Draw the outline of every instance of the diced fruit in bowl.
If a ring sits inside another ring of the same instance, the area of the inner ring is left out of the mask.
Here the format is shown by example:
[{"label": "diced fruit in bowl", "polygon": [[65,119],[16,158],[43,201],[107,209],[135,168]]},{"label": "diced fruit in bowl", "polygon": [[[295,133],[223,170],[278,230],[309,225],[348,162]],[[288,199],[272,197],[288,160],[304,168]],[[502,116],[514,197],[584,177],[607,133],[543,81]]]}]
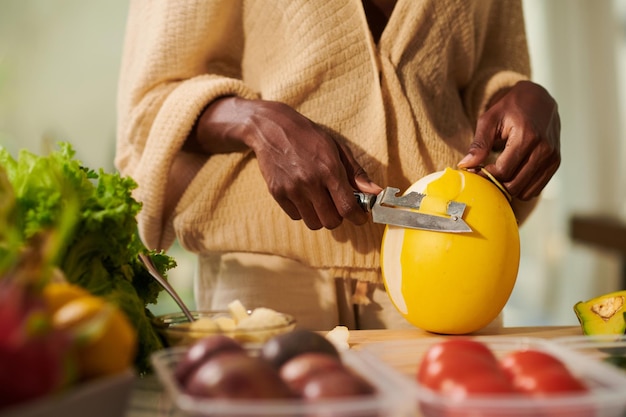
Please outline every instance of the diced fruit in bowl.
[{"label": "diced fruit in bowl", "polygon": [[153,321],[153,325],[161,335],[168,346],[190,345],[207,336],[219,334],[228,336],[242,343],[262,343],[274,336],[292,331],[296,325],[296,321],[292,316],[267,308],[261,307],[248,311],[238,299],[229,304],[228,309],[223,311],[191,311],[195,320],[191,322],[181,313],[168,314],[155,317]]}]

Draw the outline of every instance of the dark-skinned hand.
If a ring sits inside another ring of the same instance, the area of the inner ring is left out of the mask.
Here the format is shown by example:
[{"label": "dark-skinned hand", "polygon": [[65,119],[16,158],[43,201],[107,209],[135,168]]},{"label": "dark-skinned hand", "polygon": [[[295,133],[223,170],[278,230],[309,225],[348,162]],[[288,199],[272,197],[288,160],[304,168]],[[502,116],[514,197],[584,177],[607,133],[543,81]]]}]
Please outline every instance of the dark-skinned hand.
[{"label": "dark-skinned hand", "polygon": [[561,162],[560,149],[560,119],[556,102],[544,88],[530,81],[521,81],[492,100],[492,104],[478,120],[474,140],[470,146],[468,153],[457,165],[461,168],[475,168],[485,163],[491,151],[500,152],[494,163],[485,165],[485,169],[495,177],[508,191],[512,196],[524,200],[529,200],[539,195],[557,170]]},{"label": "dark-skinned hand", "polygon": [[358,225],[366,223],[369,217],[355,199],[354,190],[377,194],[383,189],[372,182],[346,146],[333,138],[319,126],[284,103],[261,100],[250,100],[234,97],[228,97],[217,100],[205,109],[189,139],[188,148],[201,150],[208,153],[219,153],[239,151],[248,148],[253,151],[270,193],[285,212],[294,220],[303,220],[309,229],[315,230],[321,228],[334,229],[346,219]]}]

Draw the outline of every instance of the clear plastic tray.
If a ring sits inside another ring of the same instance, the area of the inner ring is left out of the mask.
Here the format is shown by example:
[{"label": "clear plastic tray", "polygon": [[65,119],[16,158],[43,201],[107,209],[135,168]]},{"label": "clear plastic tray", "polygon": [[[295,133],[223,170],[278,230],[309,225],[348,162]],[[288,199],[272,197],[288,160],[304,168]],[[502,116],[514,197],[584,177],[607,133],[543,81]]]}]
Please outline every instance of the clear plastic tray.
[{"label": "clear plastic tray", "polygon": [[[572,336],[553,339],[554,342],[567,348],[578,352],[594,359],[614,365],[626,373],[626,366],[623,365],[626,363],[626,335],[586,335],[584,336]],[[625,388],[625,396],[626,394],[626,386]]]},{"label": "clear plastic tray", "polygon": [[61,394],[35,400],[23,405],[17,406],[0,412],[0,417],[81,417],[87,415],[91,417],[100,417],[121,416],[125,414],[130,399],[131,393],[136,376],[132,369],[119,374],[83,383]]},{"label": "clear plastic tray", "polygon": [[340,417],[415,417],[415,408],[410,391],[402,376],[383,364],[370,354],[353,351],[342,352],[342,360],[350,368],[365,378],[374,386],[376,393],[370,396],[365,396],[309,402],[302,400],[230,400],[193,397],[183,392],[173,375],[173,371],[185,352],[186,347],[173,347],[154,353],[151,358],[156,373],[176,407],[184,412],[199,416],[278,417],[282,416],[297,417],[325,416]]},{"label": "clear plastic tray", "polygon": [[410,385],[420,413],[426,417],[452,416],[509,417],[535,416],[564,417],[623,417],[626,410],[626,375],[610,366],[559,344],[542,339],[486,336],[478,336],[474,339],[483,341],[500,357],[512,351],[531,348],[547,352],[562,360],[575,375],[583,380],[590,390],[587,394],[572,394],[530,399],[522,395],[486,395],[455,401],[419,384],[416,379],[417,369],[423,355],[430,346],[445,339],[444,337],[436,337],[393,342],[382,342],[366,345],[363,349],[402,373],[407,385]]}]

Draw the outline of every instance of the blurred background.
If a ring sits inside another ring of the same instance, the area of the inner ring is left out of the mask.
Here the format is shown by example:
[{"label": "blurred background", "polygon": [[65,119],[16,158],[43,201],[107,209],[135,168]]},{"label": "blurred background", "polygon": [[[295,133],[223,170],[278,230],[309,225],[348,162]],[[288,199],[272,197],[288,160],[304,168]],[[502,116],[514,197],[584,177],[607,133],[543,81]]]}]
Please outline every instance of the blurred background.
[{"label": "blurred background", "polygon": [[[522,258],[516,287],[505,309],[504,320],[506,326],[549,325],[569,325],[578,323],[572,308],[576,302],[626,287],[626,239],[615,233],[626,221],[626,53],[626,0],[523,0],[533,69],[533,79],[546,87],[559,102],[562,125],[562,165],[544,193],[544,197],[536,211],[522,228]],[[87,2],[80,0],[0,0],[0,143],[16,155],[21,148],[43,154],[59,140],[68,141],[76,148],[78,158],[91,168],[112,171],[115,141],[115,96],[128,1]],[[175,245],[170,252],[180,265],[170,273],[170,281],[192,305],[193,257]],[[597,216],[617,222],[605,231],[595,226],[590,227],[600,240],[613,240],[610,246],[572,238],[572,216]],[[176,306],[165,295],[153,309],[156,313],[177,311]]]}]

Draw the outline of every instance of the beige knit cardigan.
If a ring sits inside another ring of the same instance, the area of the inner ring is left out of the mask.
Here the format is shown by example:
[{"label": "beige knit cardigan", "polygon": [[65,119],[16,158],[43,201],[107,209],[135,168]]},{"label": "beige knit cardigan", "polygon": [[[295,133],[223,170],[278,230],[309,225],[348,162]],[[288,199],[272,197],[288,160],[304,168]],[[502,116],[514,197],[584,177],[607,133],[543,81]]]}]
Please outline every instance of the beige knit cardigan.
[{"label": "beige knit cardigan", "polygon": [[380,282],[379,253],[383,228],[372,223],[357,227],[346,221],[336,230],[311,231],[300,221],[292,221],[271,197],[251,152],[206,156],[183,153],[181,147],[204,106],[224,94],[286,102],[349,145],[357,159],[377,184],[404,189],[426,174],[455,165],[466,152],[476,119],[493,93],[530,76],[521,0],[399,0],[378,45],[372,41],[361,0],[131,0],[119,86],[116,167],[137,182],[136,198],[144,204],[138,219],[142,239],[151,248],[168,249],[177,237],[184,248],[196,253],[235,251],[277,254],[329,271],[338,277],[350,277],[369,282]]}]

